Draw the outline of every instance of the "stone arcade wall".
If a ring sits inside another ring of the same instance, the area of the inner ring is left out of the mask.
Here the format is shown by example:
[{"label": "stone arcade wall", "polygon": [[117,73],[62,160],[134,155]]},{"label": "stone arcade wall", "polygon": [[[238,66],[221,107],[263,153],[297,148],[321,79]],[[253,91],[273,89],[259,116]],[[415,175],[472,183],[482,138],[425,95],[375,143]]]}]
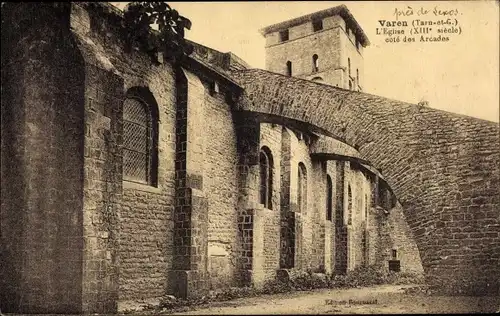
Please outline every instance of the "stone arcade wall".
[{"label": "stone arcade wall", "polygon": [[[170,64],[152,62],[143,52],[125,50],[118,28],[119,16],[108,5],[97,4],[101,9],[91,9],[90,3],[39,6],[21,5],[11,13],[12,19],[21,21],[22,31],[2,31],[2,177],[1,244],[2,255],[1,274],[1,310],[36,313],[115,313],[119,304],[132,300],[157,299],[165,294],[189,297],[232,285],[259,284],[274,277],[280,267],[332,271],[347,263],[347,249],[338,243],[349,236],[335,226],[337,216],[345,216],[347,182],[365,193],[371,191],[362,173],[350,162],[312,154],[310,127],[321,127],[351,145],[350,152],[358,148],[361,156],[381,169],[401,202],[404,214],[399,206],[390,211],[387,242],[370,242],[370,254],[396,246],[413,253],[404,265],[418,266],[418,255],[405,226],[405,217],[416,239],[427,272],[443,267],[442,261],[432,261],[435,249],[453,268],[477,254],[486,270],[496,274],[498,230],[498,197],[492,193],[497,186],[498,153],[485,144],[499,136],[497,126],[467,118],[461,118],[424,108],[419,114],[449,124],[440,139],[420,137],[431,127],[417,118],[415,123],[401,113],[414,108],[404,104],[397,111],[382,99],[255,70],[235,73],[256,103],[251,106],[247,97],[234,104],[239,87],[209,67],[193,69],[193,64],[175,68]],[[130,90],[144,94],[158,110],[158,185],[143,185],[122,181],[122,104]],[[258,204],[259,150],[266,145],[274,156],[272,211]],[[297,204],[298,164],[303,162],[307,176],[307,207],[299,213]],[[331,175],[333,187],[333,222],[326,221],[326,171]],[[276,114],[281,124],[273,124],[240,109]],[[353,194],[353,213],[363,212],[362,194]],[[467,126],[469,135],[452,134],[454,126]],[[359,252],[359,226],[355,231],[353,251]],[[336,100],[344,98],[346,105],[335,111]],[[213,91],[213,81],[220,82],[220,93]],[[349,122],[343,133],[337,120]],[[468,249],[455,250],[450,245],[463,246],[466,241]],[[441,139],[456,143],[441,147]],[[477,159],[469,160],[470,153],[478,153]],[[438,195],[445,188],[452,195]],[[439,158],[447,159],[440,170]],[[387,119],[393,113],[397,124]],[[444,245],[444,236],[454,238]],[[306,88],[309,93],[293,94]],[[481,167],[491,172],[483,175]],[[398,131],[400,125],[409,127]]]},{"label": "stone arcade wall", "polygon": [[500,258],[499,177],[500,172],[499,127],[496,123],[396,101],[368,94],[350,91],[254,69],[236,72],[232,75],[245,87],[246,98],[242,98],[238,106],[240,110],[261,112],[310,123],[340,139],[359,150],[363,159],[368,161],[382,173],[402,205],[406,219],[415,237],[425,271],[432,283],[446,282],[450,287],[461,288],[473,293],[498,292],[498,281],[500,277]]}]

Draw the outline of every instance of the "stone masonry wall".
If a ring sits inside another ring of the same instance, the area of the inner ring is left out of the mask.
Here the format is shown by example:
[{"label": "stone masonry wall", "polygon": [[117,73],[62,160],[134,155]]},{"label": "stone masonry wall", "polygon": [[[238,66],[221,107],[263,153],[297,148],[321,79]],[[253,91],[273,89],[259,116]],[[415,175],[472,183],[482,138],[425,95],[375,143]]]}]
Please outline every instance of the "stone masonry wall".
[{"label": "stone masonry wall", "polygon": [[[292,75],[303,78],[312,79],[316,77],[321,77],[323,82],[343,88],[349,88],[349,75],[353,78],[354,90],[358,91],[358,84],[362,87],[364,69],[363,65],[362,46],[356,47],[356,40],[352,31],[348,35],[345,22],[339,15],[323,18],[323,30],[313,32],[312,21],[289,28],[289,41],[279,42],[279,32],[274,32],[266,35],[266,70],[286,75],[286,61],[292,61]],[[313,62],[312,55],[318,54],[318,71],[313,71]],[[348,59],[350,59],[351,67],[351,73],[349,74]],[[357,77],[357,69],[359,73],[359,83]]]},{"label": "stone masonry wall", "polygon": [[105,312],[117,309],[118,285],[118,244],[119,240],[118,219],[120,213],[122,188],[121,184],[122,172],[121,164],[122,156],[119,150],[121,145],[123,80],[111,72],[105,71],[97,67],[87,64],[85,85],[86,87],[84,163],[83,233],[84,237],[83,268],[83,285],[82,302],[84,311]]},{"label": "stone masonry wall", "polygon": [[[206,289],[261,282],[272,278],[280,267],[316,270],[341,269],[348,264],[351,268],[364,263],[363,236],[366,219],[369,224],[369,261],[386,261],[391,249],[397,248],[404,271],[421,271],[420,258],[431,281],[443,280],[477,294],[495,290],[499,277],[499,160],[497,124],[286,77],[259,70],[238,71],[233,74],[248,90],[235,106],[224,93],[210,93],[211,78],[156,61],[137,51],[127,51],[119,34],[117,14],[103,4],[100,10],[89,9],[95,4],[79,3],[34,6],[19,6],[11,12],[11,23],[20,27],[2,32],[2,205],[0,216],[2,262],[0,276],[2,310],[31,313],[115,313],[121,301],[155,299],[170,293],[186,297],[205,293]],[[122,103],[130,90],[148,94],[158,112],[158,184],[149,186],[122,182]],[[380,171],[400,202],[385,215],[377,207],[377,184],[353,163],[342,161],[325,162],[310,156],[309,137],[295,129],[254,121],[249,111],[275,115],[285,122],[300,121],[304,127],[314,126],[358,149],[363,159]],[[258,153],[263,145],[273,152],[273,210],[258,205]],[[306,166],[307,206],[298,212],[298,163]],[[333,223],[326,222],[326,171],[331,175],[334,186]],[[353,228],[348,232],[344,226],[348,183],[352,188]],[[293,264],[284,263],[283,245],[295,248]],[[368,219],[363,216],[371,190]],[[283,230],[283,222],[288,222],[293,232]],[[348,252],[343,241],[352,244]]]},{"label": "stone masonry wall", "polygon": [[305,37],[294,39],[290,39],[290,41],[266,47],[266,69],[277,73],[286,74],[286,61],[292,61],[292,76],[301,76],[310,74],[312,72],[313,64],[312,56],[317,53],[319,57],[319,72],[315,75],[322,76],[326,81],[327,77],[321,72],[327,68],[330,72],[341,63],[341,44],[339,34],[339,28],[330,28]]},{"label": "stone masonry wall", "polygon": [[[312,262],[308,260],[312,254],[313,239],[312,235],[314,207],[314,193],[313,186],[314,180],[312,162],[309,153],[309,148],[302,136],[300,140],[293,131],[289,131],[291,138],[290,180],[290,186],[291,208],[295,216],[295,259],[295,268],[300,269],[313,269]],[[307,191],[306,198],[307,201],[305,209],[299,212],[298,199],[298,177],[299,163],[303,163],[306,170]]]},{"label": "stone masonry wall", "polygon": [[[349,37],[347,31],[345,26],[338,29],[340,34],[339,35],[340,39],[341,51],[340,65],[339,66],[343,68],[343,84],[338,86],[347,89],[349,88],[349,79],[350,77],[353,84],[353,90],[359,91],[358,86],[363,87],[364,75],[364,58],[362,54],[362,46],[363,45],[359,44],[359,48],[356,47],[356,40],[353,33],[352,28],[349,32]],[[349,71],[349,59],[350,61],[350,74]],[[358,78],[357,73],[359,73],[359,83]]]},{"label": "stone masonry wall", "polygon": [[[231,106],[225,102],[225,96],[223,91],[211,94],[205,93],[205,112],[204,116],[205,126],[202,130],[205,156],[204,162],[204,188],[208,203],[208,239],[209,281],[212,289],[237,285],[239,245],[237,240],[238,226],[238,215],[235,209],[238,197],[238,171],[237,167],[238,161],[236,132],[232,120]],[[209,87],[205,86],[205,91],[208,91]]]},{"label": "stone masonry wall", "polygon": [[207,278],[208,256],[208,228],[206,224],[208,220],[208,202],[205,196],[203,181],[204,169],[204,147],[203,136],[204,114],[204,98],[205,92],[203,84],[196,75],[186,70],[177,69],[176,76],[177,91],[176,96],[176,136],[175,177],[176,187],[175,192],[176,196],[174,222],[174,247],[173,270],[169,272],[169,285],[168,292],[183,298],[189,298],[205,294],[209,286]]},{"label": "stone masonry wall", "polygon": [[262,243],[254,242],[254,217],[256,209],[260,209],[259,200],[259,167],[260,135],[260,123],[254,119],[241,114],[235,114],[233,118],[235,123],[237,133],[238,163],[237,167],[238,173],[238,204],[237,202],[238,226],[239,260],[238,264],[239,276],[239,285],[252,285],[255,280],[253,268],[257,262],[254,253],[262,248]]},{"label": "stone masonry wall", "polygon": [[387,99],[369,94],[349,91],[255,69],[235,72],[233,76],[245,87],[246,98],[241,99],[238,109],[278,115],[285,118],[307,122],[330,133],[350,145],[359,148],[362,158],[370,163],[381,172],[403,207],[406,218],[416,240],[424,268],[430,282],[473,293],[497,292],[500,261],[498,244],[500,231],[498,212],[500,202],[499,189],[500,152],[498,148],[499,128],[496,123]]},{"label": "stone masonry wall", "polygon": [[384,267],[388,270],[388,260],[392,260],[392,250],[397,250],[397,260],[400,260],[401,268],[401,272],[423,273],[423,268],[417,246],[414,240],[413,235],[406,221],[401,205],[397,203],[396,207],[392,208],[388,215],[378,212],[377,218],[373,220],[377,223],[381,242],[377,248],[378,257],[377,261],[383,263]]},{"label": "stone masonry wall", "polygon": [[326,162],[313,161],[312,168],[312,173],[313,181],[312,185],[313,189],[313,211],[311,215],[312,223],[312,252],[311,259],[312,269],[318,272],[323,272],[325,268],[324,266],[325,258],[325,239],[326,203]]},{"label": "stone masonry wall", "polygon": [[[349,259],[353,260],[349,265],[350,268],[354,268],[363,265],[365,262],[365,252],[363,246],[363,235],[365,232],[365,226],[366,220],[364,216],[365,207],[364,196],[370,192],[370,188],[366,186],[369,184],[369,180],[365,174],[358,169],[354,168],[352,164],[346,164],[349,166],[346,170],[346,180],[352,191],[352,223],[350,233],[350,242],[351,242],[349,251],[350,253]],[[379,249],[376,250],[378,253]]]},{"label": "stone masonry wall", "polygon": [[82,227],[84,155],[84,138],[85,72],[83,60],[69,34],[69,16],[70,6],[66,4],[32,4],[6,3],[2,6],[2,33],[1,71],[2,77],[1,114],[1,169],[0,250],[0,309],[4,312],[29,313],[82,313],[82,265],[84,244]]},{"label": "stone masonry wall", "polygon": [[281,144],[282,126],[265,123],[261,123],[260,132],[260,144],[261,148],[265,146],[269,149],[272,155],[273,162],[272,175],[272,210],[262,209],[265,220],[263,222],[264,226],[263,258],[264,256],[263,269],[263,280],[269,280],[274,278],[279,267],[280,231],[280,215],[281,209],[280,205],[281,195],[281,170],[280,166],[281,154]]},{"label": "stone masonry wall", "polygon": [[290,190],[291,172],[291,137],[290,132],[284,127],[282,127],[281,144],[280,171],[280,185],[281,183],[280,197],[280,269],[288,269],[294,267],[295,251],[295,219],[294,214],[291,208],[291,194]]},{"label": "stone masonry wall", "polygon": [[[158,144],[158,186],[154,187],[124,182],[122,208],[119,218],[120,268],[119,289],[119,302],[137,299],[156,298],[164,294],[168,283],[166,272],[171,266],[173,235],[172,215],[174,200],[174,180],[175,120],[175,79],[171,65],[153,65],[148,57],[138,52],[126,53],[123,44],[118,37],[111,38],[108,32],[116,27],[106,18],[94,11],[74,5],[73,20],[80,22],[74,26],[75,34],[80,40],[81,49],[88,51],[89,60],[95,60],[99,67],[113,71],[124,80],[120,103],[125,99],[126,92],[133,88],[139,88],[150,92],[158,107],[159,123]],[[130,67],[131,63],[136,67]],[[99,88],[95,93],[99,94]]]}]

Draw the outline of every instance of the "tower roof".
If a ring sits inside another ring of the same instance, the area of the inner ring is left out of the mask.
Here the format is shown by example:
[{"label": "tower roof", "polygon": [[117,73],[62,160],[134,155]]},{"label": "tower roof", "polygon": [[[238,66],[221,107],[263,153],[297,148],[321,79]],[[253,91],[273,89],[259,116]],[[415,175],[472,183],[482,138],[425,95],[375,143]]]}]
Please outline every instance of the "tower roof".
[{"label": "tower roof", "polygon": [[299,25],[312,20],[319,19],[336,15],[340,15],[345,21],[348,27],[354,30],[354,32],[362,45],[365,47],[369,45],[370,43],[368,38],[359,24],[354,17],[350,12],[344,4],[337,6],[305,15],[296,18],[271,25],[260,29],[260,33],[264,36],[270,33],[287,29],[291,27]]}]

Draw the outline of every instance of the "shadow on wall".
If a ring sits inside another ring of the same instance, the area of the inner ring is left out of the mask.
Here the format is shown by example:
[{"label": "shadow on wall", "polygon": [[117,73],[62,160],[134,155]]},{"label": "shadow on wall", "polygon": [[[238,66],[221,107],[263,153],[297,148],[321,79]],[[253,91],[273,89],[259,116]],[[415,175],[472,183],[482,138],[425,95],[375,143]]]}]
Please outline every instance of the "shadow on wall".
[{"label": "shadow on wall", "polygon": [[376,209],[377,214],[376,219],[379,231],[378,262],[383,262],[388,270],[391,262],[395,263],[399,261],[400,271],[404,273],[424,273],[424,271],[418,247],[411,230],[406,220],[404,213],[403,208],[398,201],[395,206],[388,211],[381,208]]}]

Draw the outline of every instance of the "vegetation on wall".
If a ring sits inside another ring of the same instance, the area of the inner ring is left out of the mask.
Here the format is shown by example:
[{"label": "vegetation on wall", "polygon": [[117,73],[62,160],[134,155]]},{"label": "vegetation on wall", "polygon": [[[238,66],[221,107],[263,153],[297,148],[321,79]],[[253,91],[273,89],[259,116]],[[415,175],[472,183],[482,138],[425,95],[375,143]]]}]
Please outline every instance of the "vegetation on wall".
[{"label": "vegetation on wall", "polygon": [[[150,54],[152,58],[157,58],[159,52],[163,53],[166,60],[175,63],[193,52],[193,46],[187,42],[184,37],[184,29],[190,29],[192,24],[190,20],[180,15],[177,10],[173,9],[165,2],[132,2],[124,9],[124,25],[126,33],[127,41],[131,46],[138,46]],[[158,25],[158,32],[150,30],[153,25]]]}]

